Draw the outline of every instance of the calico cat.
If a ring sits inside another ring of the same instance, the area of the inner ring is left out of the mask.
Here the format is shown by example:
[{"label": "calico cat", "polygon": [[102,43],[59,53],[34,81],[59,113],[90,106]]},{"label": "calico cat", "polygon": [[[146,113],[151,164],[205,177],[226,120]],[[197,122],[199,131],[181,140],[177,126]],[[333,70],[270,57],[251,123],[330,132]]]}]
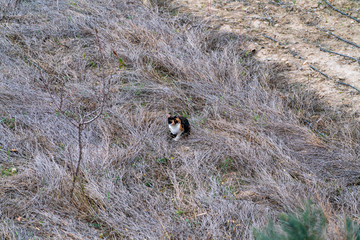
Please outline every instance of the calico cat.
[{"label": "calico cat", "polygon": [[184,117],[180,115],[172,116],[169,114],[167,115],[168,119],[169,128],[171,132],[171,137],[173,137],[175,141],[178,141],[181,135],[189,135],[191,130],[191,128],[188,120]]}]

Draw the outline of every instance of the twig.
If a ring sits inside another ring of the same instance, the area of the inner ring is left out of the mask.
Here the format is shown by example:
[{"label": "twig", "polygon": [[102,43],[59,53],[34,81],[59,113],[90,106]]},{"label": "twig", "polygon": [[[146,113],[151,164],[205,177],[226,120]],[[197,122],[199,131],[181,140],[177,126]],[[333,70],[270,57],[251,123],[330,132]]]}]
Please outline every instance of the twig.
[{"label": "twig", "polygon": [[203,213],[195,215],[196,218],[200,216],[206,215],[208,213],[206,212]]},{"label": "twig", "polygon": [[349,56],[339,53],[328,50],[325,49],[320,47],[320,51],[322,51],[338,55],[343,57],[348,58],[359,63],[360,65],[360,59],[357,59],[353,57]]},{"label": "twig", "polygon": [[[86,125],[90,124],[101,116],[104,108],[108,93],[107,89],[109,88],[111,81],[112,75],[109,80],[108,85],[106,84],[105,73],[103,73],[102,85],[101,106],[94,112],[98,111],[98,113],[88,121],[85,120],[87,115],[83,115],[79,114],[79,119],[77,123],[78,133],[78,146],[79,150],[78,155],[78,160],[76,170],[74,175],[73,176],[73,180],[72,187],[70,193],[70,197],[72,198],[73,197],[73,193],[75,186],[76,180],[78,176],[82,159],[83,144],[82,141],[82,132],[86,126]],[[105,61],[105,57],[103,49],[99,38],[97,29],[95,29],[95,32],[96,42],[98,45],[99,49],[103,62]]]},{"label": "twig", "polygon": [[350,18],[354,20],[359,23],[360,23],[360,20],[357,19],[339,10],[330,4],[328,1],[324,0],[323,1],[334,10],[341,14]]},{"label": "twig", "polygon": [[[103,87],[102,92],[101,105],[98,111],[98,114],[89,120],[85,121],[84,117],[79,114],[79,121],[77,122],[78,136],[78,146],[79,150],[76,170],[73,179],[72,187],[70,192],[70,196],[72,199],[73,195],[73,192],[75,187],[76,179],[77,179],[82,159],[82,153],[83,149],[82,138],[82,131],[84,130],[85,126],[91,123],[97,119],[102,115],[106,100],[108,92],[106,90],[107,86],[106,85],[105,77],[103,80]],[[110,79],[109,82],[110,84]]]},{"label": "twig", "polygon": [[68,147],[67,149],[70,161],[70,165],[71,164],[70,168],[72,175],[74,174],[74,170],[73,161],[70,150]]},{"label": "twig", "polygon": [[171,239],[170,236],[167,231],[160,218],[158,217],[156,217],[163,229],[165,233],[165,236],[169,239]]},{"label": "twig", "polygon": [[103,91],[101,102],[101,106],[100,106],[98,114],[96,116],[89,120],[82,123],[85,125],[89,124],[94,121],[99,117],[100,117],[103,112],[103,111],[105,104],[107,96],[108,92],[107,94],[105,87],[106,88],[105,80],[104,79],[103,87],[102,91]]},{"label": "twig", "polygon": [[105,57],[104,54],[104,50],[101,44],[100,39],[98,35],[98,31],[96,27],[95,30],[95,39],[100,51],[101,55],[101,56],[103,59],[104,61]]},{"label": "twig", "polygon": [[72,186],[70,194],[70,195],[72,199],[74,188],[75,188],[75,184],[78,174],[80,168],[80,164],[82,159],[82,152],[83,148],[82,141],[82,137],[83,123],[79,123],[78,128],[78,145],[79,151],[77,167],[74,175],[73,180]]},{"label": "twig", "polygon": [[325,32],[326,32],[331,35],[339,39],[340,40],[345,42],[358,48],[360,48],[360,46],[355,43],[352,42],[348,40],[344,39],[339,36],[338,36],[335,34],[324,28],[322,28],[318,26],[315,26],[319,29]]},{"label": "twig", "polygon": [[360,90],[349,84],[343,82],[337,81],[335,82],[338,83],[342,85],[348,86],[354,89],[360,93]]},{"label": "twig", "polygon": [[[60,99],[58,104],[57,102],[52,94],[48,83],[45,79],[46,79],[43,74],[44,73],[46,73],[46,75],[49,75],[45,69],[37,64],[35,61],[29,59],[27,56],[25,61],[34,66],[39,70],[40,76],[40,80],[43,84],[49,94],[52,101],[56,106],[57,109],[56,110],[62,113],[64,113],[63,109],[64,97],[64,92],[65,84],[64,80],[60,79],[57,75],[53,76],[61,82]],[[75,126],[76,126],[76,123],[74,121],[70,120],[70,123]]]}]

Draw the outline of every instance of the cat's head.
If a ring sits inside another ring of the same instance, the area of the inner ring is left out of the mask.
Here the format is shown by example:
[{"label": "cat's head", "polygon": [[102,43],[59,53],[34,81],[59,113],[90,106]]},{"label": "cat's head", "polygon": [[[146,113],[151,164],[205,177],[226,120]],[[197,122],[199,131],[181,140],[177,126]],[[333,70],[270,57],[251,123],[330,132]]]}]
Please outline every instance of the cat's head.
[{"label": "cat's head", "polygon": [[179,117],[180,116],[173,116],[169,114],[167,116],[168,120],[168,124],[173,126],[179,123],[181,123],[181,121]]}]

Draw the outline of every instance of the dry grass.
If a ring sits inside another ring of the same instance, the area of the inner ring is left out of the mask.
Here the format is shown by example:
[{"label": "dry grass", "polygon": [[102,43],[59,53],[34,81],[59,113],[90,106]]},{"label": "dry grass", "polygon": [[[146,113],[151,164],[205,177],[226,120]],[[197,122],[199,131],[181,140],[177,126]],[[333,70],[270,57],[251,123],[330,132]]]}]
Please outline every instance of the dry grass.
[{"label": "dry grass", "polygon": [[[2,11],[0,15],[0,106],[0,165],[3,170],[0,179],[0,237],[6,239],[94,239],[99,237],[109,239],[251,239],[253,227],[260,227],[280,212],[295,209],[309,197],[322,206],[330,223],[328,231],[329,238],[335,239],[343,233],[335,227],[343,222],[344,213],[351,217],[358,216],[359,142],[358,124],[353,118],[321,103],[312,93],[282,83],[281,68],[256,61],[245,49],[250,40],[245,37],[211,31],[205,24],[186,16],[171,16],[146,7],[136,1],[4,1],[0,3]],[[103,116],[83,130],[84,155],[73,199],[69,197],[72,181],[72,167],[76,162],[78,152],[76,130],[67,117],[57,114],[48,90],[43,86],[38,67],[42,68],[52,88],[52,95],[59,101],[59,79],[66,81],[65,94],[68,104],[75,103],[83,111],[90,111],[98,106],[97,100],[102,76],[112,77],[111,93]],[[165,116],[169,112],[187,115],[192,126],[192,136],[178,142],[170,141]],[[327,136],[326,140],[311,131],[301,118],[309,119],[316,128]],[[16,167],[19,172],[12,174],[4,170]],[[101,45],[97,44],[96,28]],[[101,61],[102,52],[107,57]]]}]

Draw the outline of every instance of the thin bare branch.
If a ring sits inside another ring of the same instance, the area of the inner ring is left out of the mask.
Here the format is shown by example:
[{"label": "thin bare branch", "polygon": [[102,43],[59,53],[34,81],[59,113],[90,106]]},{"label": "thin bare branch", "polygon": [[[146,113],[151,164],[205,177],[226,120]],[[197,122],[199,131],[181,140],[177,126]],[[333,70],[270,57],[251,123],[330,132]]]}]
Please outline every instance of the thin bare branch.
[{"label": "thin bare branch", "polygon": [[76,169],[75,173],[73,177],[72,187],[70,193],[71,199],[73,196],[73,194],[75,186],[76,180],[78,177],[79,172],[80,168],[80,165],[82,160],[83,148],[82,136],[83,126],[85,126],[81,123],[79,123],[77,127],[78,127],[78,156]]}]

